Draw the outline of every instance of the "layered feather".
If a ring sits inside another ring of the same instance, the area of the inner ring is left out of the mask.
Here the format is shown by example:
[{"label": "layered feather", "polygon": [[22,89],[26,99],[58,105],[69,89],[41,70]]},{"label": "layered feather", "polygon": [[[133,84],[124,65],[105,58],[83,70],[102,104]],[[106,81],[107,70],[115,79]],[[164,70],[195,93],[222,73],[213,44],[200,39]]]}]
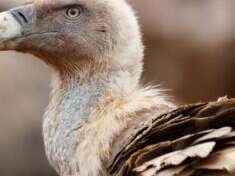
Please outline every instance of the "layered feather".
[{"label": "layered feather", "polygon": [[138,129],[137,134],[127,141],[125,145],[116,156],[109,168],[109,174],[119,176],[123,175],[148,176],[210,176],[220,176],[235,175],[235,99],[228,100],[224,99],[220,101],[209,103],[202,103],[191,105],[183,106],[172,112],[157,117],[149,124],[144,125]]}]

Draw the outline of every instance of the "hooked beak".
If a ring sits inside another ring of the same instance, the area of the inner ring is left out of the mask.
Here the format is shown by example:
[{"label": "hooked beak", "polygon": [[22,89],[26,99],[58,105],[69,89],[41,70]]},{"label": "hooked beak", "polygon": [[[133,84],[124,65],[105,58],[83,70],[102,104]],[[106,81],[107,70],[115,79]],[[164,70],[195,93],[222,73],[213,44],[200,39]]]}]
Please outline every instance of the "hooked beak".
[{"label": "hooked beak", "polygon": [[12,50],[17,44],[16,39],[19,38],[23,38],[27,35],[31,33],[32,29],[33,9],[33,5],[29,5],[23,6],[18,8],[12,9],[8,11],[0,13],[0,50]]}]

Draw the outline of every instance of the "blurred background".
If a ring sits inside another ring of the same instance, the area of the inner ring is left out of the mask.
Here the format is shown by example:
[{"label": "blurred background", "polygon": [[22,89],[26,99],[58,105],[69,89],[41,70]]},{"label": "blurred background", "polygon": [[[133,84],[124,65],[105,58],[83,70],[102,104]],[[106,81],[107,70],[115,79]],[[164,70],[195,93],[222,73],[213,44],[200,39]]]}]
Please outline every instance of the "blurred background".
[{"label": "blurred background", "polygon": [[[175,100],[178,104],[191,103],[199,101],[205,101],[214,100],[221,96],[227,95],[230,97],[235,97],[235,78],[234,74],[235,66],[235,0],[138,0],[133,0],[132,3],[139,17],[143,32],[146,49],[145,71],[143,79],[145,83],[150,81],[160,85],[164,88],[170,89],[169,93]],[[0,176],[40,176],[44,175],[53,176],[57,176],[47,162],[44,152],[41,131],[41,122],[44,109],[48,103],[48,99],[50,78],[50,73],[48,68],[38,60],[30,56],[12,52],[6,52],[0,54],[0,152]],[[22,0],[0,0],[0,11],[21,4]]]}]

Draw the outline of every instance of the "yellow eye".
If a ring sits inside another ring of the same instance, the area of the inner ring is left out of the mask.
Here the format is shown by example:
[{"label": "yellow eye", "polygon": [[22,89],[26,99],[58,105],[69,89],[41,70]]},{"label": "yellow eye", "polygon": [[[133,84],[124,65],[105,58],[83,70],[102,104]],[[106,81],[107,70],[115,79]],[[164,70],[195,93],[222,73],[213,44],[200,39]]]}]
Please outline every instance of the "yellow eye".
[{"label": "yellow eye", "polygon": [[81,12],[79,8],[75,8],[71,7],[73,8],[68,8],[66,12],[66,15],[71,18],[75,18],[79,16],[80,16]]}]

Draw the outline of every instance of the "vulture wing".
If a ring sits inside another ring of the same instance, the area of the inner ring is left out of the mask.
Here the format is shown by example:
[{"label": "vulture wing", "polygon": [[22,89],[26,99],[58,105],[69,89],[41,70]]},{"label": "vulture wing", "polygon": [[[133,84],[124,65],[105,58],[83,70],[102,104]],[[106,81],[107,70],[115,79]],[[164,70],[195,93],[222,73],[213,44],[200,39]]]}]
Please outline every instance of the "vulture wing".
[{"label": "vulture wing", "polygon": [[180,108],[172,112],[160,116],[155,119],[148,125],[144,125],[139,129],[135,136],[132,136],[127,143],[117,155],[109,168],[110,175],[114,175],[121,176],[125,175],[142,176],[226,176],[235,175],[235,99],[231,99],[218,102],[207,103],[202,103],[180,107]]}]

